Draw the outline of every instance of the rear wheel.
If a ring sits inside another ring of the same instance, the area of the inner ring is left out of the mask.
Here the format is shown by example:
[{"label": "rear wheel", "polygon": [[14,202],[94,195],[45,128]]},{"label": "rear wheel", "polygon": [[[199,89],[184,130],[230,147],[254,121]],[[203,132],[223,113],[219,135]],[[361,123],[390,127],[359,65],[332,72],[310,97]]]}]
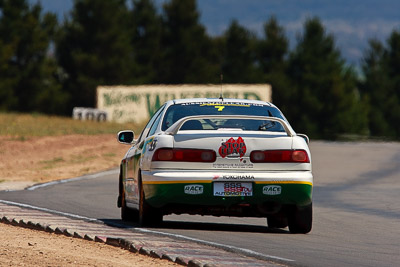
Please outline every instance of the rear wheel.
[{"label": "rear wheel", "polygon": [[139,224],[142,226],[154,226],[161,223],[163,217],[161,211],[158,209],[154,208],[147,204],[145,197],[145,195],[142,182],[140,180],[140,184],[139,188],[140,192],[139,209]]},{"label": "rear wheel", "polygon": [[312,203],[308,205],[303,207],[294,207],[292,211],[290,213],[288,217],[288,221],[289,229],[291,233],[301,233],[305,234],[311,231],[312,227]]},{"label": "rear wheel", "polygon": [[121,219],[125,221],[137,221],[138,219],[138,211],[128,208],[126,204],[125,194],[124,189],[122,189],[121,198]]}]

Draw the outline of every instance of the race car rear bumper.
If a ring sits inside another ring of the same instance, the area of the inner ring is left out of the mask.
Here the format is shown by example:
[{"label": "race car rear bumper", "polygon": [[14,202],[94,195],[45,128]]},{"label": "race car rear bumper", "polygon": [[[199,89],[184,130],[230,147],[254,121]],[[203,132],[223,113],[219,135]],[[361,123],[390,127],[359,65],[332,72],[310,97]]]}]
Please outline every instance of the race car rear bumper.
[{"label": "race car rear bumper", "polygon": [[[244,214],[243,210],[248,210],[244,216],[263,216],[267,214],[276,212],[276,210],[289,205],[304,206],[309,205],[312,201],[313,177],[311,171],[269,172],[220,172],[198,171],[169,171],[142,172],[142,179],[147,203],[156,208],[164,209],[164,214],[173,213],[188,213],[199,214],[226,215],[239,216],[230,213]],[[230,187],[231,186],[237,187],[228,192],[220,192],[218,188]],[[248,189],[246,192],[241,192],[242,188]],[[194,209],[204,210],[200,213]]]}]

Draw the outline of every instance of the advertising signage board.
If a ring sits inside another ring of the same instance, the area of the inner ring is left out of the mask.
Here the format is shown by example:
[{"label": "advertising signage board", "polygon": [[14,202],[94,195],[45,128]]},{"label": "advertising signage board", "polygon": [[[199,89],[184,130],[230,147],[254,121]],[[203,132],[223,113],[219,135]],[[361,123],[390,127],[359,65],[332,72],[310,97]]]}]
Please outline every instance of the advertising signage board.
[{"label": "advertising signage board", "polygon": [[[107,112],[107,120],[119,122],[131,122],[140,123],[149,119],[160,106],[165,102],[172,99],[197,98],[219,98],[221,91],[221,85],[141,85],[139,86],[99,86],[97,89],[97,108]],[[249,99],[266,101],[271,102],[271,86],[268,84],[226,84],[222,86],[222,93],[224,98]]]}]

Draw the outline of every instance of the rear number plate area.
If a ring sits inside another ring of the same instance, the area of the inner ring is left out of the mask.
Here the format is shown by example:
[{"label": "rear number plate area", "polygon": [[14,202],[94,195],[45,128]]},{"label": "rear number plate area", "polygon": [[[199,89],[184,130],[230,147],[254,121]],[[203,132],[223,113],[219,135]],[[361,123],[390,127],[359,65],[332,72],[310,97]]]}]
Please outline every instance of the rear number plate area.
[{"label": "rear number plate area", "polygon": [[228,197],[247,196],[251,196],[253,195],[252,184],[251,182],[214,182],[214,196]]}]

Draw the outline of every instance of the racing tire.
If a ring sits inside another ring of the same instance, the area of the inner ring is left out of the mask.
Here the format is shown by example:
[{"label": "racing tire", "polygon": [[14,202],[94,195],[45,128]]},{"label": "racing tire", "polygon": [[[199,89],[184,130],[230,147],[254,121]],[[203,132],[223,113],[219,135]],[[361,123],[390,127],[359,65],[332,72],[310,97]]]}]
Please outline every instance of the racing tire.
[{"label": "racing tire", "polygon": [[303,207],[301,207],[295,206],[288,216],[288,223],[289,229],[291,233],[298,233],[305,234],[310,232],[312,228],[312,203],[308,205]]},{"label": "racing tire", "polygon": [[126,206],[125,194],[124,190],[122,190],[121,199],[121,219],[124,221],[137,221],[138,219],[138,211],[131,209]]},{"label": "racing tire", "polygon": [[163,216],[160,210],[152,207],[146,202],[145,195],[142,183],[140,180],[140,184],[139,188],[140,192],[139,209],[139,225],[143,227],[144,226],[155,226],[161,223],[163,218]]},{"label": "racing tire", "polygon": [[268,216],[267,219],[267,224],[269,228],[286,228],[288,225],[288,221],[287,217],[281,216]]}]

